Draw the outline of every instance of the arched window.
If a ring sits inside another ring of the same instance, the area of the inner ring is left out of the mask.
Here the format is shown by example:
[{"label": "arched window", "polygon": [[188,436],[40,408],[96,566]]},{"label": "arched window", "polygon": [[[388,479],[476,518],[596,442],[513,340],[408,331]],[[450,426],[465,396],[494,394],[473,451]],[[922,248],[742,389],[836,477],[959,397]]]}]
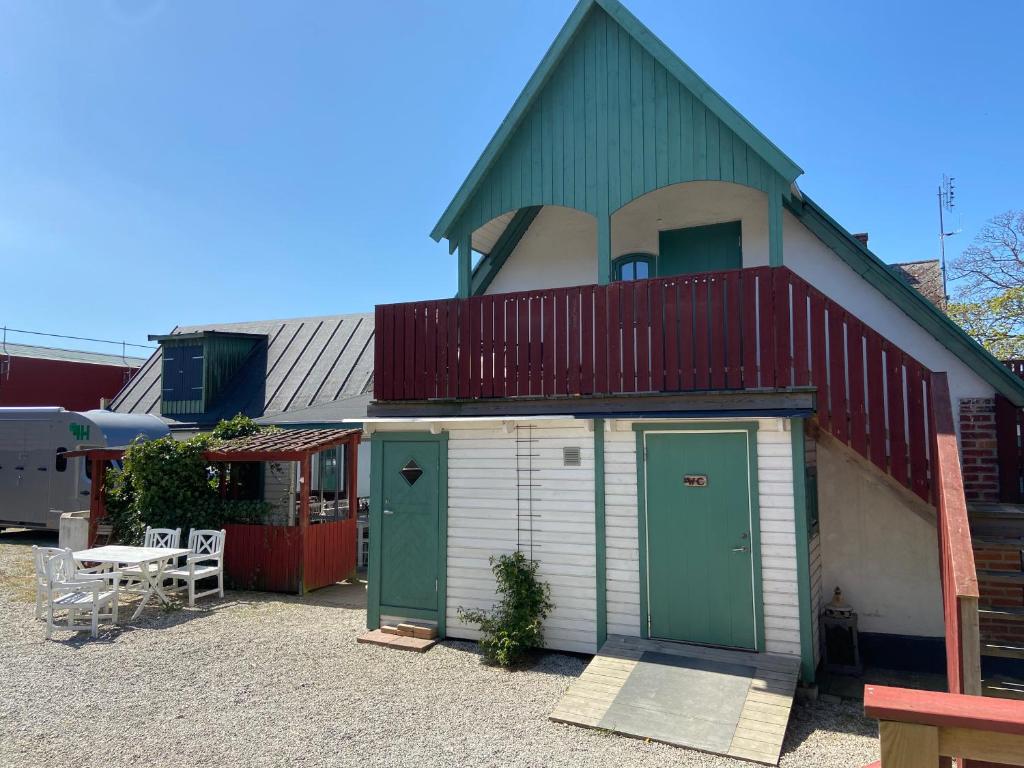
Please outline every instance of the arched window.
[{"label": "arched window", "polygon": [[615,280],[629,281],[654,277],[654,255],[646,253],[633,253],[618,257],[613,262],[613,275]]}]

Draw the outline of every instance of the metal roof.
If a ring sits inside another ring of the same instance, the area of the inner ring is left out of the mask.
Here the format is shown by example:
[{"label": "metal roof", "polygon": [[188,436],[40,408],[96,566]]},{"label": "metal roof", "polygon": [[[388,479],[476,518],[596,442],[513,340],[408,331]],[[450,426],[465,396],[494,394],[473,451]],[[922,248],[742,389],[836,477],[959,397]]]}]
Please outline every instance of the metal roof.
[{"label": "metal roof", "polygon": [[[374,320],[372,313],[175,327],[171,336],[207,332],[257,334],[267,337],[267,343],[258,345],[221,396],[211,406],[196,426],[201,427],[241,413],[254,418],[322,405],[372,391]],[[111,403],[111,410],[123,413],[160,413],[162,356],[158,349]]]},{"label": "metal roof", "polygon": [[58,348],[21,344],[7,342],[0,345],[0,355],[16,357],[74,362],[130,368],[137,369],[147,360],[141,357]]}]

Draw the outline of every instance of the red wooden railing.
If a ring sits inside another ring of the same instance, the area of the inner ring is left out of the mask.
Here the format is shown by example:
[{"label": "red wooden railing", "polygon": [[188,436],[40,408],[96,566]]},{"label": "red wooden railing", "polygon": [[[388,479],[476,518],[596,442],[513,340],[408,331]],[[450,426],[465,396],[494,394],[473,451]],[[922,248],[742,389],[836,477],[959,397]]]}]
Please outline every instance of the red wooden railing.
[{"label": "red wooden railing", "polygon": [[929,442],[926,431],[929,373],[923,365],[786,268],[761,268],[445,300],[377,306],[376,312],[375,399],[381,401],[582,396],[639,393],[816,387],[819,424],[924,499],[930,499]]},{"label": "red wooden railing", "polygon": [[931,427],[934,462],[934,494],[937,511],[937,525],[939,544],[939,558],[944,614],[948,688],[951,693],[981,695],[979,616],[978,612],[979,592],[962,474],[947,374],[933,373],[932,380]]},{"label": "red wooden railing", "polygon": [[865,689],[864,708],[866,715],[879,720],[881,760],[873,765],[888,768],[949,765],[949,758],[958,758],[961,767],[968,760],[971,766],[980,765],[973,760],[1017,766],[1024,766],[1024,702],[879,686],[867,685]]}]

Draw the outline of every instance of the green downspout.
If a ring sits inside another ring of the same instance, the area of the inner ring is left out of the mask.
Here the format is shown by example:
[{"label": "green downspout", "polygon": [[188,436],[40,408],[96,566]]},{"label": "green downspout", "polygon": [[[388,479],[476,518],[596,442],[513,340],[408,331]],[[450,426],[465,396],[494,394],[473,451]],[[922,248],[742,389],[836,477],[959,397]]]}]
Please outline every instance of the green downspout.
[{"label": "green downspout", "polygon": [[814,684],[815,672],[812,623],[815,618],[812,614],[810,568],[810,551],[806,491],[806,468],[804,419],[794,418],[791,423],[792,456],[797,566],[800,630],[801,660],[801,675],[805,684]]},{"label": "green downspout", "polygon": [[593,421],[594,436],[595,478],[595,550],[596,572],[596,647],[599,651],[607,639],[606,548],[605,515],[605,489],[604,456],[605,450],[604,419],[596,417]]}]

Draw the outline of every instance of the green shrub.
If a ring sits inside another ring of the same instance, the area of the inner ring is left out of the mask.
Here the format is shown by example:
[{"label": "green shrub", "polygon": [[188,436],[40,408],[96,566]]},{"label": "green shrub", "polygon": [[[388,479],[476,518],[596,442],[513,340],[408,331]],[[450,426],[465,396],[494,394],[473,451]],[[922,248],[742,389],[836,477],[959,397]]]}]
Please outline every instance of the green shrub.
[{"label": "green shrub", "polygon": [[220,422],[211,434],[198,435],[182,442],[170,436],[148,441],[137,440],[125,452],[122,470],[108,469],[105,498],[115,540],[128,544],[141,544],[146,525],[156,528],[182,528],[183,541],[191,529],[217,529],[230,522],[262,522],[272,508],[272,504],[262,501],[222,499],[218,489],[220,469],[206,462],[203,453],[214,443],[263,431],[250,418],[239,415],[232,419]]},{"label": "green shrub", "polygon": [[543,647],[543,621],[554,607],[550,600],[550,586],[538,580],[538,563],[526,558],[522,552],[517,551],[512,554],[489,558],[502,601],[490,611],[458,609],[458,616],[462,622],[478,625],[482,634],[480,645],[487,661],[507,668],[521,663],[531,649]]}]

